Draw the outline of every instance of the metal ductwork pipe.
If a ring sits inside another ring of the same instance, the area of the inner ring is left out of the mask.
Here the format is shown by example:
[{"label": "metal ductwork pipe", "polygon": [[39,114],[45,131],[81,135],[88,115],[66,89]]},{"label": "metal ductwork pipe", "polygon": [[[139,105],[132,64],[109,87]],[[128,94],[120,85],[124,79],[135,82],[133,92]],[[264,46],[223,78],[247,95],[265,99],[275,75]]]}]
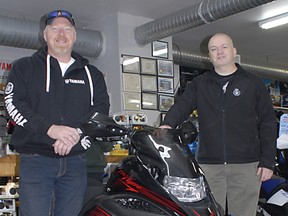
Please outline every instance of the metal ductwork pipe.
[{"label": "metal ductwork pipe", "polygon": [[[44,40],[42,36],[41,23],[34,21],[5,17],[0,15],[0,45],[14,47],[39,50],[38,49],[44,46]],[[85,56],[90,57],[97,57],[101,53],[103,46],[103,38],[101,33],[96,31],[88,30],[77,29],[77,42],[75,43],[74,50]]]},{"label": "metal ductwork pipe", "polygon": [[259,76],[260,77],[279,81],[288,82],[288,71],[286,70],[277,69],[266,67],[253,65],[242,63],[241,62],[241,66],[246,70]]},{"label": "metal ductwork pipe", "polygon": [[185,66],[197,68],[202,69],[208,69],[212,67],[212,65],[208,57],[206,57],[194,54],[193,53],[183,52],[177,49],[175,45],[173,45],[172,56],[173,54],[173,63],[181,66]]},{"label": "metal ductwork pipe", "polygon": [[225,17],[253,8],[266,3],[274,1],[275,0],[206,0],[197,4],[174,13],[155,20],[147,23],[140,26],[135,29],[135,39],[137,43],[142,46],[150,43],[159,39],[165,38],[195,27],[206,24]]},{"label": "metal ductwork pipe", "polygon": [[[176,46],[173,46],[173,60],[174,64],[177,64],[183,66],[189,66],[194,68],[207,69],[213,68],[209,58],[207,57],[201,56],[186,52],[181,52],[174,47]],[[241,62],[241,66],[247,71],[255,74],[263,78],[264,78],[286,82],[288,82],[288,71],[286,70],[276,69],[272,68],[253,65],[242,63]]]},{"label": "metal ductwork pipe", "polygon": [[39,32],[40,26],[39,22],[17,19],[1,16],[0,17],[0,45],[14,47],[32,49],[38,49],[42,46],[38,38],[38,34]]},{"label": "metal ductwork pipe", "polygon": [[77,40],[74,46],[74,48],[73,50],[79,53],[84,56],[91,57],[98,57],[102,51],[103,47],[103,37],[101,33],[97,31],[78,29],[77,30]]}]

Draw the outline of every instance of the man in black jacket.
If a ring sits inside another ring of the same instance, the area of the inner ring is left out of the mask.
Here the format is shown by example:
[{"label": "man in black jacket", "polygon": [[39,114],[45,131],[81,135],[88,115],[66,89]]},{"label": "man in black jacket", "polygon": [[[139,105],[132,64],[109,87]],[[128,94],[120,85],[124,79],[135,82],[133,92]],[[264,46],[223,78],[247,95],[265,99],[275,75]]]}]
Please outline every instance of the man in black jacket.
[{"label": "man in black jacket", "polygon": [[225,209],[227,197],[229,213],[235,216],[252,216],[256,214],[256,211],[261,182],[270,179],[272,176],[274,167],[276,150],[276,119],[270,96],[263,82],[258,77],[243,70],[240,65],[235,64],[236,50],[233,45],[232,39],[227,35],[222,33],[218,33],[211,37],[208,44],[209,55],[214,68],[210,71],[193,79],[187,86],[184,92],[166,115],[164,120],[161,124],[163,128],[175,127],[187,118],[194,110],[198,110],[199,126],[199,144],[198,161],[205,173],[209,184],[217,202]]},{"label": "man in black jacket", "polygon": [[49,12],[46,18],[46,25],[43,33],[47,46],[32,56],[20,59],[14,64],[9,76],[5,92],[5,104],[7,112],[16,125],[11,140],[12,144],[20,154],[20,183],[19,187],[20,199],[20,212],[21,216],[53,215],[58,216],[77,216],[81,209],[86,185],[86,168],[85,151],[89,148],[91,143],[86,138],[80,139],[79,129],[81,122],[87,120],[95,111],[108,114],[109,108],[109,98],[103,74],[95,67],[89,64],[88,60],[71,50],[76,41],[76,34],[75,23],[71,13],[63,10]]}]

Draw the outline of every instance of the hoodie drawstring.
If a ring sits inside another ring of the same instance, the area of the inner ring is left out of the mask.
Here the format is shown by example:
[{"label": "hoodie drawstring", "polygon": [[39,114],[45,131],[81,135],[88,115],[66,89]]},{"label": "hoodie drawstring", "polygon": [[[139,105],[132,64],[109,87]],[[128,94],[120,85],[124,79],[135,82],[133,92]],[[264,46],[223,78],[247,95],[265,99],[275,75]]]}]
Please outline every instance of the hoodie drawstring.
[{"label": "hoodie drawstring", "polygon": [[50,88],[50,56],[51,55],[47,54],[46,61],[46,92],[49,92]]},{"label": "hoodie drawstring", "polygon": [[93,100],[94,94],[93,84],[91,76],[91,74],[88,67],[86,65],[85,67],[86,73],[89,81],[90,91],[90,102],[92,107],[94,104]]}]

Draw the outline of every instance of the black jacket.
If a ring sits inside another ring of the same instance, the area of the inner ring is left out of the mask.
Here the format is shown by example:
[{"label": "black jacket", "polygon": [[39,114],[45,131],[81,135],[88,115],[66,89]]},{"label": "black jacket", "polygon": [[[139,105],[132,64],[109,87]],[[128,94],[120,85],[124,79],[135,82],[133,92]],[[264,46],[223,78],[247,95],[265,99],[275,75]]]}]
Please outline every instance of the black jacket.
[{"label": "black jacket", "polygon": [[173,127],[177,126],[188,117],[193,110],[197,110],[199,119],[199,137],[200,143],[199,148],[198,159],[199,163],[212,164],[237,163],[248,163],[260,161],[259,166],[268,168],[273,170],[275,161],[277,130],[276,127],[276,116],[272,105],[271,98],[263,81],[253,74],[246,72],[238,65],[238,69],[231,78],[224,94],[220,80],[220,76],[213,70],[203,74],[193,79],[187,86],[184,92],[170,109],[161,125],[167,124]]},{"label": "black jacket", "polygon": [[[19,153],[31,153],[44,155],[52,157],[60,157],[54,151],[52,145],[55,141],[48,136],[47,132],[52,124],[70,126],[76,128],[80,127],[80,122],[86,120],[93,112],[97,111],[106,114],[109,112],[109,98],[103,74],[95,67],[88,64],[88,60],[73,52],[72,57],[76,60],[68,69],[63,78],[58,61],[47,53],[47,47],[31,56],[20,59],[13,65],[8,78],[5,93],[5,104],[7,112],[12,120],[16,123],[11,142]],[[72,148],[70,155],[82,154],[85,150],[79,143]]]}]

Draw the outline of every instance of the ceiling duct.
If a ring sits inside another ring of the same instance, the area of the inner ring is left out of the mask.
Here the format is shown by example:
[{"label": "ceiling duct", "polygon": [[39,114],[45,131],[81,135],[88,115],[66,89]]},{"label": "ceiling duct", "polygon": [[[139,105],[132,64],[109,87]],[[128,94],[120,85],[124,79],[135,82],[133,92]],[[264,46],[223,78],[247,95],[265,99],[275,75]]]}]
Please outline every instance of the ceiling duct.
[{"label": "ceiling duct", "polygon": [[[42,31],[40,31],[41,27],[39,22],[20,19],[5,17],[0,15],[0,45],[14,47],[39,50],[39,48],[43,47],[45,43],[44,43]],[[101,33],[97,31],[77,29],[77,41],[74,46],[74,50],[85,56],[90,57],[97,57],[101,53],[103,45],[103,38]]]},{"label": "ceiling duct", "polygon": [[195,27],[206,24],[225,17],[253,8],[266,3],[274,1],[275,0],[206,0],[199,3],[169,15],[160,18],[147,23],[140,26],[135,29],[135,39],[137,43],[142,46],[150,43],[157,40],[168,37]]},{"label": "ceiling duct", "polygon": [[[143,25],[136,28],[135,36],[138,44],[153,42],[158,39],[164,38],[197,26],[213,21],[217,19],[267,3],[273,0],[237,0],[206,0],[194,6]],[[41,22],[32,21],[21,19],[5,17],[0,15],[0,45],[20,48],[33,49],[37,50],[43,46],[44,44],[41,28]],[[74,47],[74,50],[87,57],[96,57],[100,55],[103,47],[103,38],[101,33],[97,31],[77,29],[77,41]],[[206,69],[212,66],[208,58],[189,53],[185,53],[177,51],[177,48],[173,47],[173,57],[175,64],[197,67]],[[288,71],[273,69],[257,66],[241,64],[246,69],[259,75],[259,76],[284,81],[288,81]]]},{"label": "ceiling duct", "polygon": [[[213,66],[212,65],[209,58],[204,56],[196,55],[191,53],[179,51],[174,45],[173,47],[173,60],[174,64],[177,64],[183,66],[188,66],[196,68],[205,69],[209,69]],[[266,67],[253,65],[242,63],[241,62],[241,66],[247,71],[255,74],[263,78],[264,78],[281,81],[288,82],[288,71],[284,70]]]}]

